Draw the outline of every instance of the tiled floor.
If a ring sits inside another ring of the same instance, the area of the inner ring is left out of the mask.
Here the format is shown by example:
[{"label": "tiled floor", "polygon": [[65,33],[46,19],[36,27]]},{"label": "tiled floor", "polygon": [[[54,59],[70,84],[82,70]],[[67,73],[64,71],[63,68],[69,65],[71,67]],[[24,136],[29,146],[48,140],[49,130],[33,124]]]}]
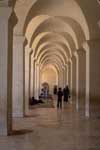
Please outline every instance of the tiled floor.
[{"label": "tiled floor", "polygon": [[100,150],[100,119],[93,118],[89,119],[87,119],[84,117],[79,115],[71,104],[65,104],[63,109],[58,111],[54,102],[55,108],[43,108],[35,109],[31,111],[29,117],[28,117],[21,119],[14,119],[14,123],[13,124],[14,130],[17,130],[16,132],[14,131],[14,135],[9,137],[0,137],[0,150]]}]

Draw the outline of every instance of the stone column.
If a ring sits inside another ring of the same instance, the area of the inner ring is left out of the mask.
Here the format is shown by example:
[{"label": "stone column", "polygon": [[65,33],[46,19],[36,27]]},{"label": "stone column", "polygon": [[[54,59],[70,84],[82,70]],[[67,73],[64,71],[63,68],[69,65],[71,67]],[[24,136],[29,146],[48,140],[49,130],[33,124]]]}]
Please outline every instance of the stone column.
[{"label": "stone column", "polygon": [[68,62],[68,84],[70,91],[71,96],[70,101],[72,104],[72,63],[71,58]]},{"label": "stone column", "polygon": [[76,68],[77,66],[76,71],[76,93],[77,95],[76,94],[77,102],[77,109],[81,111],[83,115],[84,114],[85,116],[85,100],[86,96],[85,98],[86,94],[86,51],[85,53],[84,49],[80,49],[75,53],[77,53],[76,56],[77,54],[76,61],[76,66],[77,64]]},{"label": "stone column", "polygon": [[71,69],[71,74],[70,72],[71,76],[71,78],[70,81],[71,79],[70,83],[70,87],[71,99],[72,102],[72,60],[70,58],[70,63],[71,67],[70,65]]},{"label": "stone column", "polygon": [[29,111],[29,48],[27,47],[25,47],[25,115],[27,115]]},{"label": "stone column", "polygon": [[7,7],[0,7],[0,135],[6,135],[11,134],[12,128],[12,49],[12,45],[10,45],[11,41],[8,41],[11,39],[12,35],[13,34],[9,34],[9,26],[11,26],[9,20],[12,10],[11,8],[6,6]]},{"label": "stone column", "polygon": [[87,43],[84,43],[84,47],[83,45],[84,49],[85,51],[86,49],[86,94],[85,107],[85,116],[88,117],[90,116],[90,51],[89,47]]},{"label": "stone column", "polygon": [[33,61],[33,96],[35,96],[35,59],[33,58],[32,57]]},{"label": "stone column", "polygon": [[88,42],[90,50],[89,53],[89,67],[90,65],[89,69],[88,74],[89,72],[89,93],[90,95],[89,94],[90,103],[89,101],[90,107],[90,116],[100,116],[100,68],[99,70],[100,66],[100,40],[93,40],[95,41],[90,41]]},{"label": "stone column", "polygon": [[25,38],[23,37],[25,36],[18,35],[14,35],[14,39],[13,52],[13,116],[16,117],[23,117],[24,115],[24,74],[23,76],[24,68],[24,49],[23,47]]},{"label": "stone column", "polygon": [[67,65],[68,65],[68,85],[70,89],[71,87],[71,65],[70,60]]},{"label": "stone column", "polygon": [[78,74],[79,74],[78,77],[79,82],[77,83],[79,84],[78,87],[79,88],[78,91],[79,107],[79,109],[82,113],[83,114],[85,115],[85,105],[86,91],[86,51],[85,53],[84,49],[80,49],[77,51],[78,57],[78,62],[79,60],[78,65],[78,69],[79,67]]},{"label": "stone column", "polygon": [[40,68],[40,64],[39,67],[39,96],[41,92],[41,75]]},{"label": "stone column", "polygon": [[72,99],[75,100],[76,100],[76,60],[75,56],[72,56]]},{"label": "stone column", "polygon": [[60,70],[58,73],[58,87],[60,87],[60,86],[59,83],[60,85],[59,79],[60,81]]},{"label": "stone column", "polygon": [[37,78],[36,75],[37,77],[36,64],[36,60],[34,58],[34,96],[36,99],[37,95]]},{"label": "stone column", "polygon": [[68,85],[68,64],[66,64],[66,69],[65,67],[66,71],[66,85]]},{"label": "stone column", "polygon": [[34,64],[33,59],[31,54],[30,60],[31,59],[30,61],[31,63],[30,69],[31,67],[30,80],[30,96],[32,99],[33,95],[33,72]]},{"label": "stone column", "polygon": [[65,87],[67,84],[67,67],[65,63]]},{"label": "stone column", "polygon": [[35,97],[38,101],[39,97],[39,65],[36,61],[35,63]]},{"label": "stone column", "polygon": [[29,99],[31,99],[31,50],[29,53]]},{"label": "stone column", "polygon": [[42,75],[42,70],[40,66],[40,72],[39,70],[40,74],[39,72],[40,80],[40,92],[41,94],[42,84],[42,78],[41,73]]},{"label": "stone column", "polygon": [[65,67],[64,65],[62,69],[63,71],[63,89],[66,85],[65,76]]},{"label": "stone column", "polygon": [[59,73],[59,87],[63,88],[63,70],[62,67]]},{"label": "stone column", "polygon": [[29,48],[28,44],[25,48],[25,114],[27,115],[29,111],[29,106],[30,92],[30,76],[31,68],[31,64],[30,61],[31,63],[30,56],[31,48]]},{"label": "stone column", "polygon": [[70,76],[71,74],[70,79],[70,95],[71,95],[70,99],[70,103],[72,103],[72,60],[70,58]]},{"label": "stone column", "polygon": [[76,59],[76,108],[78,112],[79,106],[79,99],[78,95],[79,91],[78,93],[79,89],[79,58],[77,52],[77,50],[74,54],[74,55]]},{"label": "stone column", "polygon": [[40,68],[38,63],[37,65],[37,84],[38,94],[38,98],[39,100],[40,88]]}]

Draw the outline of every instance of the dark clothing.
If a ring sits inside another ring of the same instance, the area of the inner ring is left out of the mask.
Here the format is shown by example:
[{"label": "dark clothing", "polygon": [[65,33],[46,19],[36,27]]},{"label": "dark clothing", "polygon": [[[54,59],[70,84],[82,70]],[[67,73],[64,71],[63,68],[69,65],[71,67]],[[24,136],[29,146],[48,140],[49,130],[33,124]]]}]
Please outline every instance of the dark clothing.
[{"label": "dark clothing", "polygon": [[58,99],[57,106],[57,108],[62,108],[62,100]]},{"label": "dark clothing", "polygon": [[62,108],[62,100],[63,92],[62,91],[58,91],[57,96],[58,94],[58,98],[57,107],[60,108],[58,107]]},{"label": "dark clothing", "polygon": [[62,101],[63,92],[62,91],[58,91],[58,99],[61,99]]},{"label": "dark clothing", "polygon": [[68,99],[70,95],[70,92],[68,87],[66,87],[65,89],[64,87],[63,93],[64,97],[64,101],[67,102],[68,102]]}]

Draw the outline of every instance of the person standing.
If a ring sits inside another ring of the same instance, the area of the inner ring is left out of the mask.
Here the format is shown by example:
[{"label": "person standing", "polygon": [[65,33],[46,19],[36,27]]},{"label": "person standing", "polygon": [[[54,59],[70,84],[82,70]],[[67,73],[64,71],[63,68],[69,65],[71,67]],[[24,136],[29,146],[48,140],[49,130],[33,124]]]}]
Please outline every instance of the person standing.
[{"label": "person standing", "polygon": [[68,102],[68,98],[70,97],[70,91],[67,85],[63,90],[64,100],[66,102]]},{"label": "person standing", "polygon": [[57,108],[62,108],[62,99],[63,93],[61,88],[60,87],[57,94],[58,98],[57,103]]}]

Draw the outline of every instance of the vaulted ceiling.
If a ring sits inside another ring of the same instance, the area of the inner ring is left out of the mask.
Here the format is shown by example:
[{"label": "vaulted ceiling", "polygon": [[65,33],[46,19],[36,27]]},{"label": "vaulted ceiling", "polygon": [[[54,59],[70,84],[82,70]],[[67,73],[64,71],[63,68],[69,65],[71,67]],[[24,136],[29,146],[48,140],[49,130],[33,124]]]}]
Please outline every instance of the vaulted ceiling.
[{"label": "vaulted ceiling", "polygon": [[[83,47],[84,43],[89,40],[93,40],[99,38],[100,38],[100,28],[98,24],[98,23],[100,19],[100,6],[98,2],[98,0],[65,0],[19,0],[13,1],[15,0],[10,0],[9,2],[14,5],[14,10],[17,17],[18,21],[14,29],[14,35],[21,35],[26,37],[28,45],[32,50],[32,54],[33,56],[38,62],[46,65],[46,61],[50,63],[55,62],[54,64],[58,66],[59,63],[65,65],[72,56],[75,51]],[[8,3],[8,0],[2,0],[2,3]]]}]

